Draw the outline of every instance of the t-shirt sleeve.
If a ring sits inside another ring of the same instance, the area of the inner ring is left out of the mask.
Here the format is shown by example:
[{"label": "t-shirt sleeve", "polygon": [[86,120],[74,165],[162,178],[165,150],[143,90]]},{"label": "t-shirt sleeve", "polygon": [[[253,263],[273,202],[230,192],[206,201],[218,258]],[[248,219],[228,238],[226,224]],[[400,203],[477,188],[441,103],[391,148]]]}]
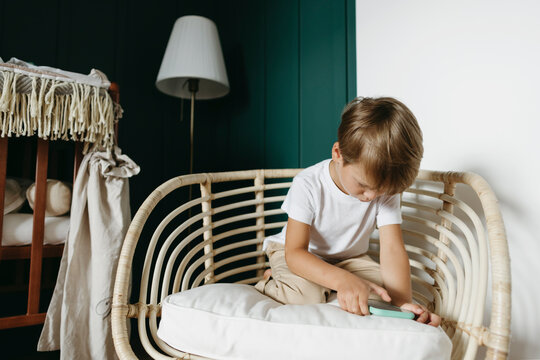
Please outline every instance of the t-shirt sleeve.
[{"label": "t-shirt sleeve", "polygon": [[402,224],[402,219],[400,205],[400,194],[396,194],[391,196],[385,196],[381,197],[378,205],[377,218],[376,216],[377,223],[377,227],[381,227],[386,225],[395,224]]},{"label": "t-shirt sleeve", "polygon": [[311,189],[307,181],[303,178],[295,177],[286,197],[281,207],[288,215],[288,217],[306,224],[311,225],[314,218],[314,210],[312,202],[312,197],[310,193]]}]

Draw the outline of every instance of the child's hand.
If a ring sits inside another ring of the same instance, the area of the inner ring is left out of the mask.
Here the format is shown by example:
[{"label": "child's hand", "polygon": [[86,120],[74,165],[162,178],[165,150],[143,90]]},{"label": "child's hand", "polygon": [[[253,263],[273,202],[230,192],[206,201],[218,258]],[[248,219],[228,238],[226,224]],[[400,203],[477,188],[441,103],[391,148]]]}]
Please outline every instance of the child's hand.
[{"label": "child's hand", "polygon": [[430,312],[425,306],[417,304],[410,303],[406,303],[400,306],[402,309],[410,311],[414,313],[417,317],[416,321],[423,323],[427,323],[429,325],[436,327],[441,324],[441,320],[440,316],[434,313]]},{"label": "child's hand", "polygon": [[386,290],[380,286],[367,280],[360,278],[353,274],[351,274],[344,279],[337,289],[337,296],[340,307],[344,310],[359,315],[369,315],[368,300],[369,294],[372,292],[378,294],[384,300],[390,303],[391,299]]}]

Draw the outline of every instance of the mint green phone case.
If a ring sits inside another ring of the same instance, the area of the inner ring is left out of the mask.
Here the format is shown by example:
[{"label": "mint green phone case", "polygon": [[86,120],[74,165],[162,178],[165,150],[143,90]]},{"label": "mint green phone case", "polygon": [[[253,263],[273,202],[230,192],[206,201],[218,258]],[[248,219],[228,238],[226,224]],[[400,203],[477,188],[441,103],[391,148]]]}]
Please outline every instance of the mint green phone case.
[{"label": "mint green phone case", "polygon": [[404,310],[403,310],[398,307],[385,302],[374,300],[368,300],[368,304],[370,313],[374,315],[381,316],[398,318],[407,319],[414,319],[414,313]]}]

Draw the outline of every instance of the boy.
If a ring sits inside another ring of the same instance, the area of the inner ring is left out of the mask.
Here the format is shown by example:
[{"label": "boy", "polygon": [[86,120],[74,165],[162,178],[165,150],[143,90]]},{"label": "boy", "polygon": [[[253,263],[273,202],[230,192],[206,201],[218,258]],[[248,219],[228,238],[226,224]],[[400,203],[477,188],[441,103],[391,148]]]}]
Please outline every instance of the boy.
[{"label": "boy", "polygon": [[[331,290],[336,291],[340,308],[359,315],[368,315],[368,297],[381,299],[415,313],[419,322],[437,326],[442,322],[439,316],[428,311],[425,307],[412,303],[412,295],[409,262],[404,246],[401,231],[400,193],[410,186],[417,175],[423,153],[422,134],[415,117],[405,105],[392,98],[357,98],[345,107],[338,131],[338,141],[332,146],[332,158],[305,169],[295,177],[282,207],[288,213],[288,222],[280,233],[265,239],[265,247],[271,267],[256,287],[260,292],[282,303],[293,304],[324,303]],[[369,236],[378,226],[380,241],[380,266],[367,255]]]}]

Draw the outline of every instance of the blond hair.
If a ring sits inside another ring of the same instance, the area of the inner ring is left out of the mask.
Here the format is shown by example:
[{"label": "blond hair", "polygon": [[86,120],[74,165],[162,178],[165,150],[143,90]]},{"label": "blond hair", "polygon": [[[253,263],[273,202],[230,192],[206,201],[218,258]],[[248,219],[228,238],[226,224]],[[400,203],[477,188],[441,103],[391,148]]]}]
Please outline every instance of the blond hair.
[{"label": "blond hair", "polygon": [[413,113],[401,102],[391,97],[371,98],[358,97],[349,103],[344,109],[341,116],[342,120],[338,130],[338,136],[339,148],[344,160],[345,164],[359,163],[363,166],[369,179],[379,191],[389,194],[395,194],[403,191],[412,184],[417,175],[423,154],[422,132]]}]

